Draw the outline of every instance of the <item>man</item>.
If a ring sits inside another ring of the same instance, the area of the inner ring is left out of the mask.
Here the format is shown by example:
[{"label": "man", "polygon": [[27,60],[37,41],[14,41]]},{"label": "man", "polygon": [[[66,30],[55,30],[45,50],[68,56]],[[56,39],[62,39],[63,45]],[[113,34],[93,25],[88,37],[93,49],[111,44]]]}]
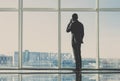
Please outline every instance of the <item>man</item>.
[{"label": "man", "polygon": [[72,20],[71,18],[69,25],[68,23],[68,26],[66,30],[67,32],[71,32],[72,36],[72,46],[75,60],[76,64],[76,70],[79,70],[80,72],[82,65],[81,61],[82,63],[81,55],[81,45],[83,42],[84,32],[84,28],[82,23],[78,21],[78,16],[75,12],[72,16]]}]

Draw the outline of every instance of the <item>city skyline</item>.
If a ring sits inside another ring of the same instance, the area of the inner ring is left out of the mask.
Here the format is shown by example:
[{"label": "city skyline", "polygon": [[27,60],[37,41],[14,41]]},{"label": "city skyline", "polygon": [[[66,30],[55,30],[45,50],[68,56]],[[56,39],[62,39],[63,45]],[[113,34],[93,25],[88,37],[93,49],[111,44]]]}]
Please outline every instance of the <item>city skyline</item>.
[{"label": "city skyline", "polygon": [[[43,68],[41,67],[57,68],[58,66],[59,61],[58,59],[58,55],[57,53],[47,52],[35,52],[27,50],[25,50],[22,54],[22,66],[27,67],[32,67],[30,68],[38,67]],[[19,63],[18,62],[19,58],[18,60],[18,53],[16,50],[14,53],[14,56],[7,56],[2,54],[2,56],[0,53],[0,65],[3,66],[7,66],[14,67],[18,66]],[[100,58],[100,68],[120,68],[119,63],[120,65],[120,59],[110,58]],[[61,64],[62,68],[75,68],[75,64],[74,57],[71,57],[73,56],[69,53],[62,53],[61,56]],[[96,66],[96,59],[94,58],[82,58],[82,68],[96,68],[97,64]]]}]

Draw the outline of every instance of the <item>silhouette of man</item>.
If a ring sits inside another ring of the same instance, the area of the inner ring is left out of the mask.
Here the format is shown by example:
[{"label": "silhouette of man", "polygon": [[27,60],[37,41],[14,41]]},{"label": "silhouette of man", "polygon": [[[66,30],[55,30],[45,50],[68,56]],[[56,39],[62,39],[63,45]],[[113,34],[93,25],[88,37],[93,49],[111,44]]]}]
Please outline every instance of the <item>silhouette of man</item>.
[{"label": "silhouette of man", "polygon": [[75,12],[72,16],[72,19],[70,21],[66,30],[66,32],[71,32],[72,36],[72,46],[75,60],[76,64],[76,70],[79,70],[80,72],[82,65],[81,61],[82,63],[81,56],[81,44],[83,43],[84,31],[84,27],[82,23],[78,21],[78,16]]}]

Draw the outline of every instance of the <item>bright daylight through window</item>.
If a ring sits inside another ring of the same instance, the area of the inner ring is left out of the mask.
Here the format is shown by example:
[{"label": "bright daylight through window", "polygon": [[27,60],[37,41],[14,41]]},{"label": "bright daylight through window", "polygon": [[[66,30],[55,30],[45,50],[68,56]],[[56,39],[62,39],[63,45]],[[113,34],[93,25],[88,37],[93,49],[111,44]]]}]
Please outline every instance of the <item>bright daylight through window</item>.
[{"label": "bright daylight through window", "polygon": [[82,69],[120,69],[120,53],[119,49],[120,47],[119,43],[120,39],[120,32],[119,34],[120,26],[120,22],[119,24],[120,18],[120,4],[119,6],[120,1],[118,0],[33,0],[0,0],[0,68],[8,69],[11,68],[19,69],[23,68],[42,69],[64,69],[66,68],[71,69],[75,69],[75,62],[74,55],[72,50],[71,41],[71,34],[66,33],[67,24],[68,24],[70,20],[73,13],[77,13],[79,17],[78,20],[83,23],[85,36],[84,37],[84,42],[81,47],[82,65]]}]

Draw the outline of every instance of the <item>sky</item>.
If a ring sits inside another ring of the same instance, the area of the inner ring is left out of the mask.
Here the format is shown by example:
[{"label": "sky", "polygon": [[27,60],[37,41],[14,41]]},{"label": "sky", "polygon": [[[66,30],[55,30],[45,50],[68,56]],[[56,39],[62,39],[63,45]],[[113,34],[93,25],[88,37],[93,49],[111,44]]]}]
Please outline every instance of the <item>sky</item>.
[{"label": "sky", "polygon": [[24,12],[24,20],[23,18],[24,23],[23,28],[24,26],[23,34],[24,32],[23,39],[23,48],[24,50],[28,49],[32,51],[36,51],[40,52],[38,51],[45,52],[57,52],[58,48],[57,50],[58,46],[58,19],[57,12],[46,12],[48,13],[44,12]]},{"label": "sky", "polygon": [[120,42],[120,31],[119,33],[120,27],[119,28],[120,24],[120,12],[101,12],[100,15],[101,13],[100,18],[100,39],[101,37],[100,42],[100,53],[101,55],[99,56],[104,57],[106,56],[107,57],[120,58],[120,54],[119,56],[120,52],[119,51],[120,45],[119,40]]},{"label": "sky", "polygon": [[[23,25],[23,50],[27,50],[41,52],[39,51],[48,52],[57,52],[58,48],[58,13],[56,12],[24,12]],[[100,27],[99,25],[100,33],[100,57],[119,58],[120,58],[120,54],[119,50],[120,46],[119,44],[120,38],[120,32],[119,34],[120,26],[119,22],[120,20],[120,12],[100,12]],[[18,51],[18,13],[16,12],[0,12],[0,35],[1,39],[0,46],[0,54],[14,55],[14,51]],[[79,16],[79,21],[83,23],[85,28],[85,34],[84,43],[82,46],[82,56],[85,57],[91,57],[95,58],[97,55],[97,13],[95,12],[76,12]],[[67,52],[72,53],[71,42],[71,35],[70,33],[66,33],[66,28],[71,18],[72,13],[76,13],[74,12],[62,12],[61,15],[61,51],[63,52]],[[61,0],[61,8],[94,8],[94,10],[97,6],[96,7],[97,0]],[[26,8],[53,8],[57,9],[58,7],[58,1],[56,0],[23,0],[24,4],[23,7]],[[100,8],[120,8],[120,0],[99,0],[100,2]],[[0,0],[0,8],[18,8],[18,0]]]},{"label": "sky", "polygon": [[12,50],[18,51],[18,16],[17,12],[0,12],[0,54],[2,54],[13,55],[14,51]]}]

